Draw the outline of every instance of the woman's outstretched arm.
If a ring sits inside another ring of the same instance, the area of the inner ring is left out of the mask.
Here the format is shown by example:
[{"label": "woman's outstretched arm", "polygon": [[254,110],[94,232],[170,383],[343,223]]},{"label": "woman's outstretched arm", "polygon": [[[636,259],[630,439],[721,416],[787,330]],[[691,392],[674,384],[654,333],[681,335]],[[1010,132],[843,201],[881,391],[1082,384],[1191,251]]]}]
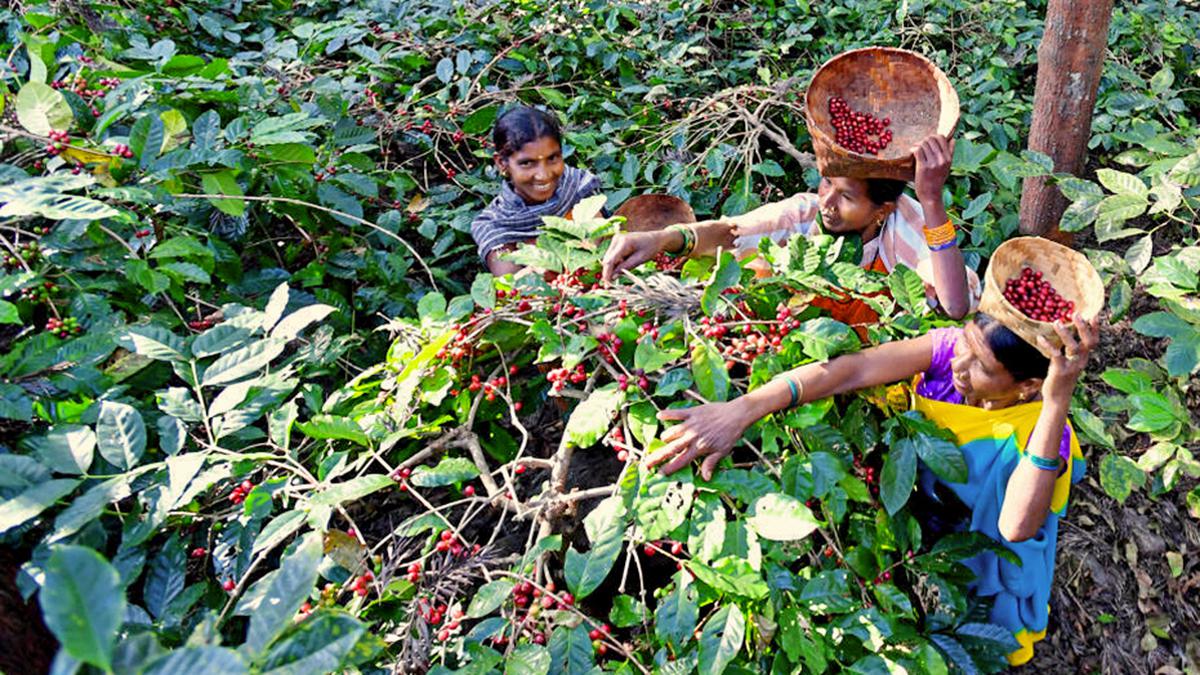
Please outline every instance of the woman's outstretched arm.
[{"label": "woman's outstretched arm", "polygon": [[683,421],[662,434],[661,439],[667,444],[647,458],[647,466],[654,466],[667,461],[662,472],[670,474],[696,459],[707,454],[700,471],[706,480],[710,479],[719,461],[727,454],[749,426],[769,414],[786,408],[791,401],[791,391],[787,379],[794,380],[800,393],[798,404],[864,388],[907,379],[930,368],[933,342],[930,334],[917,338],[889,343],[821,363],[808,364],[783,374],[764,386],[728,402],[711,403],[691,408],[663,410],[658,419]]}]

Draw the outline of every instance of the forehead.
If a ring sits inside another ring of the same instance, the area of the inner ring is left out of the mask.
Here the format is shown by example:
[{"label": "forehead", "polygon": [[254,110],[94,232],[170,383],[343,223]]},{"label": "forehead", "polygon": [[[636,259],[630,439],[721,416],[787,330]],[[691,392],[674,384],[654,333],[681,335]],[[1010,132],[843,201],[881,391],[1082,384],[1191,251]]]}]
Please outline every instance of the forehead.
[{"label": "forehead", "polygon": [[515,151],[511,157],[522,160],[542,160],[557,154],[561,154],[561,148],[560,143],[550,136],[543,136],[533,141],[527,142]]},{"label": "forehead", "polygon": [[995,371],[1004,370],[996,358],[993,351],[988,345],[982,329],[973,321],[966,324],[963,335],[963,343],[973,356],[983,363],[988,370]]},{"label": "forehead", "polygon": [[860,195],[866,193],[866,183],[863,179],[844,177],[828,177],[831,187],[841,192],[849,194]]}]

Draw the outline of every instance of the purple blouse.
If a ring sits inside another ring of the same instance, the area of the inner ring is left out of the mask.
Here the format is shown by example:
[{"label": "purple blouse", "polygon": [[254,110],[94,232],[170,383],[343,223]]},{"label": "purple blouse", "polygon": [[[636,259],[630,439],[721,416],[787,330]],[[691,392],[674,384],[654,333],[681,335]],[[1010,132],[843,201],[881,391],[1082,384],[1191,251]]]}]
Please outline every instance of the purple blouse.
[{"label": "purple blouse", "polygon": [[[964,404],[963,397],[953,388],[953,375],[951,367],[951,361],[956,343],[963,333],[963,328],[941,328],[930,331],[933,341],[931,364],[917,388],[917,394],[931,400],[955,404]],[[1060,448],[1060,456],[1065,463],[1070,461],[1070,451],[1071,430],[1069,425],[1064,427]]]}]

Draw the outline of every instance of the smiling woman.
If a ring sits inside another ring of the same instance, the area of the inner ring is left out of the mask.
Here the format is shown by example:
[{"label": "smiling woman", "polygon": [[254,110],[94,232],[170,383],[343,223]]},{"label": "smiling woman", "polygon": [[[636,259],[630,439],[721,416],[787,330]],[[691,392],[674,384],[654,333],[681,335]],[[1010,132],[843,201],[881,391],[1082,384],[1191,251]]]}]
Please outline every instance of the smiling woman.
[{"label": "smiling woman", "polygon": [[522,242],[536,240],[544,216],[565,216],[581,200],[600,191],[599,179],[587,171],[567,166],[564,161],[559,120],[551,113],[523,105],[509,110],[497,119],[493,132],[493,141],[496,150],[493,161],[504,182],[498,195],[473,221],[471,229],[481,257],[491,272],[498,275],[519,271],[518,265],[502,259],[502,254]]}]

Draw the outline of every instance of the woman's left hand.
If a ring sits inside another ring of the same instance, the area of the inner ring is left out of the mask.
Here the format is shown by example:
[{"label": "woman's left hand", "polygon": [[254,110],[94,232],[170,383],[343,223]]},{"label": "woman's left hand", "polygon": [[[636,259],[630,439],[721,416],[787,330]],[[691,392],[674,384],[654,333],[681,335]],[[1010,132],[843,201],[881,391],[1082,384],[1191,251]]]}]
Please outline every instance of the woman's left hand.
[{"label": "woman's left hand", "polygon": [[705,480],[710,480],[719,461],[731,451],[734,445],[753,421],[747,415],[738,398],[732,401],[710,403],[690,408],[663,409],[658,415],[659,420],[678,420],[683,422],[668,429],[659,437],[667,444],[646,458],[647,466],[652,467],[670,459],[661,471],[667,475],[682,468],[695,459],[707,455],[701,466],[701,474]]},{"label": "woman's left hand", "polygon": [[[1086,367],[1090,352],[1099,344],[1099,315],[1086,322],[1076,313],[1070,325],[1060,321],[1054,323],[1054,329],[1063,344],[1063,348],[1051,357],[1048,373],[1042,385],[1042,400],[1069,403],[1078,379]],[[1044,350],[1051,347],[1049,341],[1039,335],[1038,342]],[[1078,335],[1078,340],[1070,329],[1071,324]]]},{"label": "woman's left hand", "polygon": [[928,199],[936,200],[940,203],[942,196],[942,189],[949,177],[954,151],[954,141],[938,134],[932,134],[911,150],[915,161],[914,187],[919,200],[923,202]]}]

